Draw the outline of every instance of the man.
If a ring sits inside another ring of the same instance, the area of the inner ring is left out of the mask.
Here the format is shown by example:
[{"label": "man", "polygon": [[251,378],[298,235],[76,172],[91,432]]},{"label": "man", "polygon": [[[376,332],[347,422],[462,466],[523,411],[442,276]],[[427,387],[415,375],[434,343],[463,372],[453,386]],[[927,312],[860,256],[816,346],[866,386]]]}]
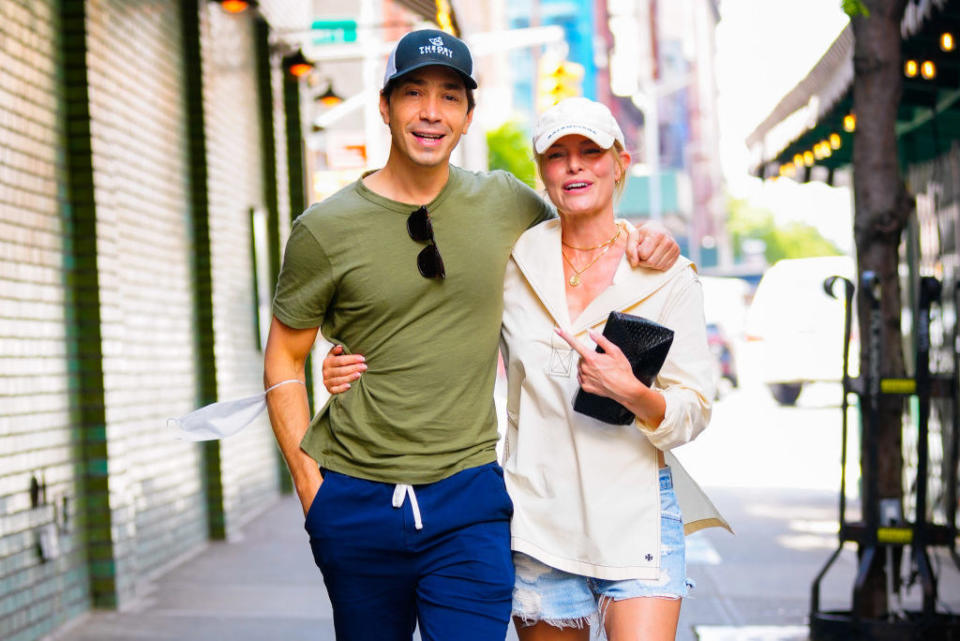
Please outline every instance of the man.
[{"label": "man", "polygon": [[[505,172],[473,173],[449,165],[450,154],[472,121],[474,80],[471,54],[463,42],[441,31],[423,30],[404,35],[390,56],[379,108],[392,136],[387,164],[306,211],[296,221],[286,248],[265,355],[265,384],[304,376],[304,363],[321,325],[328,340],[364,355],[371,367],[349,392],[328,403],[311,422],[304,388],[293,384],[275,388],[266,396],[272,424],[304,509],[311,546],[332,601],[337,639],[409,640],[418,621],[423,640],[503,640],[510,615],[513,574],[509,538],[510,504],[495,457],[497,426],[493,399],[504,271],[513,243],[526,228],[553,215],[540,196]],[[662,234],[649,234],[640,250],[662,266],[676,258],[676,244]]]}]

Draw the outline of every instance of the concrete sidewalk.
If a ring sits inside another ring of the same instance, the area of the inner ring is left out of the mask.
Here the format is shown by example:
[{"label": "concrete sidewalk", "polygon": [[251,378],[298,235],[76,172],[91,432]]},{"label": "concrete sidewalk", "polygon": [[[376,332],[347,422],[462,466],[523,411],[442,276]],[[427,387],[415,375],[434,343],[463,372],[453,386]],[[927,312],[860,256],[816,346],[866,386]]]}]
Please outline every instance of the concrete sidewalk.
[{"label": "concrete sidewalk", "polygon": [[196,555],[152,581],[131,609],[121,612],[98,612],[52,637],[58,641],[323,641],[334,640],[332,614],[320,574],[313,562],[299,504],[293,495],[281,499],[242,529],[242,534],[234,540],[209,544]]},{"label": "concrete sidewalk", "polygon": [[[55,641],[324,641],[334,639],[331,612],[320,575],[311,557],[299,507],[294,497],[284,497],[244,528],[238,540],[212,544],[151,582],[135,605],[125,612],[97,612],[55,634]],[[810,583],[836,545],[836,497],[828,492],[800,490],[711,488],[710,495],[737,530],[737,536],[715,529],[688,536],[689,573],[698,586],[684,603],[677,637],[679,641],[804,641]],[[856,559],[852,550],[843,553],[823,586],[824,609],[848,607]],[[941,600],[954,611],[960,610],[960,577],[945,555],[941,555]],[[517,638],[511,628],[507,639]]]}]

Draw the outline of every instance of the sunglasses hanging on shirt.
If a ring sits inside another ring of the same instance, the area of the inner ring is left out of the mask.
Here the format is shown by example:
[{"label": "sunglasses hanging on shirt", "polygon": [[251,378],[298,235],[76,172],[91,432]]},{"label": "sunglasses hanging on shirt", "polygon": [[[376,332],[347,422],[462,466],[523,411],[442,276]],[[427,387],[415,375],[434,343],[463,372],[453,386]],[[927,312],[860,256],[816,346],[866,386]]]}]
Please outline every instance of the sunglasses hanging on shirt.
[{"label": "sunglasses hanging on shirt", "polygon": [[430,243],[417,255],[417,262],[418,270],[424,278],[445,278],[445,271],[443,262],[438,249],[428,211],[424,205],[411,213],[407,220],[407,231],[413,241]]}]

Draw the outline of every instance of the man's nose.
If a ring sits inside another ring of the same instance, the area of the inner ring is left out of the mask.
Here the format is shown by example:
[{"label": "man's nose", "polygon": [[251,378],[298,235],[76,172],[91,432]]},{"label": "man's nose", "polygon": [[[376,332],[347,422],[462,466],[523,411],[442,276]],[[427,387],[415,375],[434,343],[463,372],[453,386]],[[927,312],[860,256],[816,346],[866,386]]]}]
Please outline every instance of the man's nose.
[{"label": "man's nose", "polygon": [[435,96],[429,95],[424,97],[423,101],[421,103],[421,111],[420,115],[421,119],[432,122],[438,120],[439,120],[439,98]]}]

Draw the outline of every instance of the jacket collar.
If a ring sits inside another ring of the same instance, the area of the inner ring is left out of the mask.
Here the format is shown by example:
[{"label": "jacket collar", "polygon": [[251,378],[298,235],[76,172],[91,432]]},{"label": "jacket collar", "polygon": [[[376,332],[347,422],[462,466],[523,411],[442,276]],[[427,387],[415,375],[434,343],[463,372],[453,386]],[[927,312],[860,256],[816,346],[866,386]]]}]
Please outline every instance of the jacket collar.
[{"label": "jacket collar", "polygon": [[551,219],[530,229],[521,236],[512,250],[512,257],[522,274],[557,325],[570,329],[575,335],[605,322],[610,310],[627,310],[648,297],[668,283],[682,271],[694,263],[681,256],[671,268],[663,272],[645,268],[631,268],[625,256],[621,260],[613,279],[613,285],[602,292],[585,308],[578,318],[570,320],[567,308],[561,252],[561,229],[559,219]]}]

